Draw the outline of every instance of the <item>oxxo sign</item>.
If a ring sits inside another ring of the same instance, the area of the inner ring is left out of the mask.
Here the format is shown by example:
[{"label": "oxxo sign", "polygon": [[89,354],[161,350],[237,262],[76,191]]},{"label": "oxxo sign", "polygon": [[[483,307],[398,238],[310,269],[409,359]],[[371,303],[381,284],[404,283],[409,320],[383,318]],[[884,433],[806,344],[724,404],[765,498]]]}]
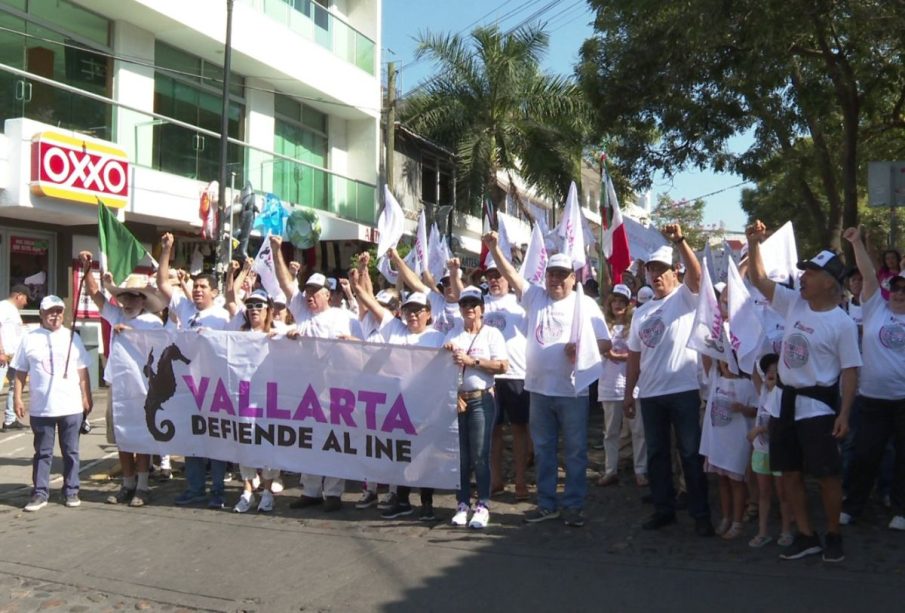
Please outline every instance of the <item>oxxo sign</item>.
[{"label": "oxxo sign", "polygon": [[30,187],[33,194],[86,203],[96,204],[99,197],[108,207],[121,208],[126,205],[129,195],[129,162],[125,152],[112,144],[94,139],[82,138],[48,131],[39,133],[32,137],[32,167]]}]

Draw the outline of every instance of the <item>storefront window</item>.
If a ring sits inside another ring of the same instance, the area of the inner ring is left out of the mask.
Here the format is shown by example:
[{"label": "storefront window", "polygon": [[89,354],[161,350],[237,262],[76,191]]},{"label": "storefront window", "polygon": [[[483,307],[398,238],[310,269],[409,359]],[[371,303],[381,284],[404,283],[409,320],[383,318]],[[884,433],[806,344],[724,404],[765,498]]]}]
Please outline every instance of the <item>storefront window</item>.
[{"label": "storefront window", "polygon": [[17,284],[24,284],[30,289],[30,296],[26,309],[37,310],[41,299],[48,294],[50,267],[52,252],[53,240],[51,236],[43,236],[21,231],[12,230],[6,236],[9,247],[8,257],[9,283],[10,287]]},{"label": "storefront window", "polygon": [[[35,0],[27,3],[3,1],[0,7],[0,61],[43,77],[106,96],[111,92],[111,61],[109,57],[110,22],[65,0],[43,2]],[[112,141],[111,109],[105,104],[34,81],[0,71],[0,127],[6,118],[25,117],[64,128],[80,131]]]}]

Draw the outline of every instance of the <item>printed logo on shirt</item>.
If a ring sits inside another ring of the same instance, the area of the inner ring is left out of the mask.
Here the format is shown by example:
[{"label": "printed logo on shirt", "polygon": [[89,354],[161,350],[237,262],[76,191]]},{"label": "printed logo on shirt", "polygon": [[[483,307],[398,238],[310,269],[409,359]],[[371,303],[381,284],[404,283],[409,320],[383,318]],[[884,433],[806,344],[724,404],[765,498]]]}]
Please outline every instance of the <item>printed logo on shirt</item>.
[{"label": "printed logo on shirt", "polygon": [[879,338],[882,345],[887,348],[895,350],[900,350],[905,348],[905,325],[891,317],[891,321],[883,325],[879,332]]},{"label": "printed logo on shirt", "polygon": [[714,392],[714,396],[711,408],[711,424],[715,427],[720,427],[728,425],[732,420],[733,416],[732,405],[734,401],[732,395],[727,394],[725,390],[719,388]]},{"label": "printed logo on shirt", "polygon": [[504,314],[497,312],[493,313],[489,313],[484,316],[483,323],[487,325],[502,331],[506,328],[506,318]]},{"label": "printed logo on shirt", "polygon": [[541,346],[557,341],[562,335],[565,328],[564,323],[553,317],[549,317],[539,323],[535,331],[535,338]]},{"label": "printed logo on shirt", "polygon": [[662,320],[658,315],[645,321],[639,330],[639,336],[643,344],[650,348],[656,347],[662,339],[665,333],[666,327]]},{"label": "printed logo on shirt", "polygon": [[782,355],[784,364],[790,368],[799,368],[804,366],[808,363],[809,355],[809,343],[807,338],[804,334],[798,333],[793,333],[786,339],[782,349]]},{"label": "printed logo on shirt", "polygon": [[434,329],[444,333],[444,334],[450,331],[454,327],[454,323],[452,319],[445,316],[445,314],[442,314],[436,318],[433,325]]}]

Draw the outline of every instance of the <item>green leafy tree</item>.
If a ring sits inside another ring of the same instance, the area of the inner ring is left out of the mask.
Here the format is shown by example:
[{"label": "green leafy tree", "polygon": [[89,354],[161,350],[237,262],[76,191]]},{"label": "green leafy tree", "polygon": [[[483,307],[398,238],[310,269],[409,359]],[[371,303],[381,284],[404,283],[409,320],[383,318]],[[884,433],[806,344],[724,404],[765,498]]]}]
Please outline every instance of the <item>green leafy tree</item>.
[{"label": "green leafy tree", "polygon": [[557,200],[563,200],[571,180],[578,181],[583,138],[587,125],[586,110],[580,90],[570,78],[543,74],[538,65],[548,46],[548,36],[540,27],[528,26],[504,34],[496,27],[475,29],[466,39],[458,35],[428,33],[420,39],[418,57],[427,57],[435,62],[437,70],[420,92],[413,94],[401,108],[402,121],[418,132],[454,150],[458,159],[458,201],[467,203],[472,211],[480,210],[481,199],[494,193],[497,171],[516,173],[542,193]]},{"label": "green leafy tree", "polygon": [[678,223],[681,227],[688,243],[694,250],[703,249],[710,235],[703,225],[703,219],[705,204],[704,200],[698,199],[693,201],[683,200],[676,201],[666,194],[659,194],[656,207],[651,213],[652,224],[657,228],[661,228],[667,224]]},{"label": "green leafy tree", "polygon": [[[905,66],[901,60],[905,51],[905,4],[900,0],[696,0],[692,2],[663,2],[659,0],[588,0],[596,12],[596,35],[583,45],[578,73],[601,134],[610,135],[617,148],[616,156],[640,185],[655,171],[671,174],[688,167],[730,171],[766,186],[782,184],[788,191],[789,215],[798,213],[824,237],[824,243],[839,248],[842,228],[859,222],[859,195],[863,193],[863,148],[875,138],[896,135],[899,141],[905,129]],[[729,139],[744,134],[753,138],[752,145],[740,153],[732,152]],[[788,170],[790,165],[798,166],[780,180],[770,174]]]}]

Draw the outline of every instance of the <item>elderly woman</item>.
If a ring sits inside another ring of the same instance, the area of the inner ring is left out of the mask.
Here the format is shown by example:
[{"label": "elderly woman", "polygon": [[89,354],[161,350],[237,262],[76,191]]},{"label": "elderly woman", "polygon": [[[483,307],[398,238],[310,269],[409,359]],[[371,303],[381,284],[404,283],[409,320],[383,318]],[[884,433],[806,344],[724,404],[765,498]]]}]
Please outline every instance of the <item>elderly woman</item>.
[{"label": "elderly woman", "polygon": [[[492,431],[495,421],[495,408],[493,396],[494,376],[508,371],[508,359],[504,337],[498,329],[483,324],[484,306],[483,294],[479,288],[470,285],[459,294],[459,305],[463,326],[449,332],[443,346],[452,353],[454,361],[461,369],[458,388],[458,425],[460,449],[460,486],[457,492],[457,510],[451,522],[453,526],[483,529],[488,525],[490,515],[489,508],[491,489],[490,452]],[[478,499],[470,520],[470,476],[473,469],[476,478]]]},{"label": "elderly woman", "polygon": [[861,301],[863,321],[863,334],[862,341],[863,365],[859,382],[859,394],[861,423],[855,438],[850,488],[840,518],[842,524],[852,523],[862,512],[872,489],[886,447],[891,437],[895,450],[895,464],[891,495],[894,515],[889,524],[890,529],[905,530],[905,367],[905,272],[889,278],[889,301],[883,298],[877,276],[858,229],[849,227],[842,235],[853,244],[857,265],[863,274]]}]

